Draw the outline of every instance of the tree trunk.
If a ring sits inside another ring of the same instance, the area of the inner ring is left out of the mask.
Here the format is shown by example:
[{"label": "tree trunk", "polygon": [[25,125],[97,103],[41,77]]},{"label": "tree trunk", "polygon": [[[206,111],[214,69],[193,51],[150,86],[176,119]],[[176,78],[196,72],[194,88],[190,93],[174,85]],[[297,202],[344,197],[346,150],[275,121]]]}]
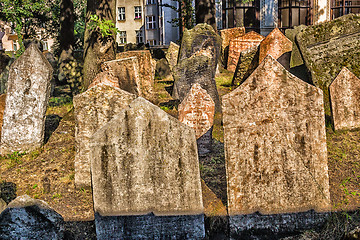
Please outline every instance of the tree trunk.
[{"label": "tree trunk", "polygon": [[201,23],[206,23],[210,25],[214,28],[215,31],[217,31],[216,22],[216,11],[215,0],[195,0],[195,10],[196,24]]},{"label": "tree trunk", "polygon": [[89,29],[88,24],[90,21],[90,16],[95,14],[102,20],[110,20],[115,23],[115,6],[116,0],[87,0],[86,26],[84,38],[84,59],[83,78],[82,87],[85,91],[96,75],[96,74],[100,72],[100,67],[102,62],[116,59],[115,58],[115,35],[104,38],[101,35],[98,31],[93,31]]}]

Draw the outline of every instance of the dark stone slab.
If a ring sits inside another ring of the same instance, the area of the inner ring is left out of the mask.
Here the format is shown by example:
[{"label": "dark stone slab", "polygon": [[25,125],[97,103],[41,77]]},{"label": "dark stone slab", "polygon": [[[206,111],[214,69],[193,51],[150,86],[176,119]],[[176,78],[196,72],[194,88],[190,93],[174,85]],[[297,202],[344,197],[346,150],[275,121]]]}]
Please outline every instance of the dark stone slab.
[{"label": "dark stone slab", "polygon": [[307,27],[304,25],[298,25],[300,26],[296,26],[292,29],[286,29],[285,34],[286,37],[292,41],[292,49],[291,53],[290,66],[291,68],[299,66],[303,64],[304,64],[300,51],[295,41],[295,39],[296,35],[304,29]]},{"label": "dark stone slab", "polygon": [[201,155],[205,155],[209,153],[211,153],[212,149],[212,133],[213,127],[211,127],[208,131],[199,138],[197,139],[198,153],[201,157]]},{"label": "dark stone slab", "polygon": [[259,60],[259,46],[254,46],[252,47],[247,49],[241,52],[240,55],[238,63],[233,77],[232,84],[232,85],[237,86],[238,86],[246,80],[256,68],[258,66]]}]

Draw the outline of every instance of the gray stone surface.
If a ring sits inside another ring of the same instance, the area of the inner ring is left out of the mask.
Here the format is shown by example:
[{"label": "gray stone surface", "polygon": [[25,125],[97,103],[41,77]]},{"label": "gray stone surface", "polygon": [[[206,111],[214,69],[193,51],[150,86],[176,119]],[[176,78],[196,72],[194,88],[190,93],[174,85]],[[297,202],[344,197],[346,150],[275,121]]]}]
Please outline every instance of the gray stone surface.
[{"label": "gray stone surface", "polygon": [[22,196],[18,197],[10,203],[6,209],[0,214],[0,239],[6,240],[23,239],[47,239],[62,240],[64,236],[63,218],[46,204],[44,201],[33,199],[26,195]]},{"label": "gray stone surface", "polygon": [[85,187],[88,188],[91,186],[90,166],[90,156],[93,151],[89,144],[90,138],[95,132],[107,123],[124,108],[128,106],[128,104],[136,98],[136,96],[113,86],[112,82],[106,83],[106,79],[102,82],[100,82],[83,93],[75,96],[73,100],[75,111],[75,141],[76,146],[75,165],[75,184],[77,188]]},{"label": "gray stone surface", "polygon": [[345,67],[344,67],[339,74],[331,84],[329,88],[331,101],[331,105],[332,117],[335,130],[346,129],[351,129],[360,128],[360,79]]},{"label": "gray stone surface", "polygon": [[230,216],[250,214],[258,211],[263,214],[274,214],[298,212],[303,212],[313,209],[319,212],[330,210],[330,200],[325,127],[325,118],[323,106],[323,96],[321,90],[300,80],[288,72],[272,56],[267,56],[247,80],[232,92],[222,98],[226,166],[228,193],[228,210]]},{"label": "gray stone surface", "polygon": [[258,66],[259,62],[259,46],[254,46],[252,47],[247,49],[241,52],[240,55],[238,62],[232,81],[232,85],[237,86],[238,86],[244,82],[251,74],[256,68]]},{"label": "gray stone surface", "polygon": [[288,39],[292,41],[292,47],[290,63],[290,68],[291,68],[303,65],[304,63],[299,49],[295,41],[296,35],[304,29],[307,27],[304,25],[300,25],[298,26],[294,26],[294,28],[292,29],[286,29],[285,31],[285,35]]},{"label": "gray stone surface", "polygon": [[178,61],[179,52],[180,48],[180,46],[173,42],[170,42],[170,44],[165,56],[169,64],[171,71],[173,70],[173,69],[176,65]]},{"label": "gray stone surface", "polygon": [[156,62],[156,75],[162,79],[167,79],[172,78],[171,72],[171,68],[169,64],[167,59],[166,58],[162,58]]},{"label": "gray stone surface", "polygon": [[31,44],[25,51],[11,66],[9,74],[7,95],[1,136],[1,146],[0,148],[1,154],[17,151],[31,150],[41,146],[44,140],[45,117],[50,91],[50,83],[52,76],[53,69],[49,63],[36,46],[35,44]]}]

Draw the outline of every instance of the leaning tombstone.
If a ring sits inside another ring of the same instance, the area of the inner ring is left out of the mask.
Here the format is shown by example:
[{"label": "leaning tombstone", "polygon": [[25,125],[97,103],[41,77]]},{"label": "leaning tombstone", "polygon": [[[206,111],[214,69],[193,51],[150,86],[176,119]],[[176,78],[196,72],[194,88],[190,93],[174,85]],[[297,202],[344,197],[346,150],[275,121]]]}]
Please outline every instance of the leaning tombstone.
[{"label": "leaning tombstone", "polygon": [[5,110],[3,118],[3,123],[1,137],[1,146],[0,148],[1,154],[4,154],[16,151],[30,151],[42,145],[44,141],[45,115],[48,103],[50,92],[50,84],[53,70],[50,64],[39,50],[35,44],[31,44],[25,51],[11,66],[9,74],[8,85]]},{"label": "leaning tombstone", "polygon": [[230,40],[228,57],[227,68],[228,71],[235,72],[241,52],[254,46],[258,46],[260,43],[264,38],[263,36],[253,31],[250,32],[244,35]]},{"label": "leaning tombstone", "polygon": [[75,112],[75,144],[76,148],[75,163],[75,184],[76,188],[91,188],[90,157],[92,153],[92,149],[89,143],[91,137],[95,132],[109,121],[132,101],[137,97],[132,94],[122,90],[116,86],[117,79],[108,73],[99,73],[95,79],[92,86],[85,92],[75,96],[73,100]]},{"label": "leaning tombstone", "polygon": [[226,165],[228,193],[228,209],[230,217],[230,228],[231,236],[235,239],[240,239],[248,232],[262,232],[270,236],[283,233],[303,230],[319,226],[324,222],[330,207],[329,179],[327,161],[327,153],[324,110],[323,105],[323,95],[321,90],[297,78],[285,70],[283,66],[272,57],[268,55],[248,79],[232,92],[222,98]]},{"label": "leaning tombstone", "polygon": [[200,175],[195,134],[194,130],[183,124],[140,96],[91,137],[91,167],[96,230],[98,239],[201,239],[205,237],[203,208]]},{"label": "leaning tombstone", "polygon": [[235,72],[233,76],[232,83],[233,86],[238,86],[247,79],[256,68],[259,64],[259,46],[254,46],[249,48],[241,52],[240,55]]},{"label": "leaning tombstone", "polygon": [[210,153],[212,150],[212,134],[214,117],[215,109],[215,104],[210,95],[197,83],[195,83],[187,95],[178,107],[179,121],[187,125],[195,130],[196,137],[197,141],[199,155],[204,155]]},{"label": "leaning tombstone", "polygon": [[168,50],[167,50],[165,58],[166,58],[169,64],[169,66],[171,70],[171,72],[176,65],[178,61],[179,52],[180,48],[180,46],[173,42],[170,42],[170,44]]},{"label": "leaning tombstone", "polygon": [[64,221],[61,215],[54,210],[45,202],[41,200],[37,200],[33,199],[27,195],[23,195],[18,197],[7,205],[7,207],[0,215],[0,239],[8,240],[15,239],[49,239],[60,240],[64,239]]},{"label": "leaning tombstone", "polygon": [[328,88],[331,82],[340,72],[343,67],[346,67],[357,76],[360,77],[360,15],[348,14],[330,21],[308,27],[301,32],[296,36],[296,40],[299,46],[305,64],[311,73],[312,80],[315,86],[321,88],[324,92],[325,112],[330,115],[330,105],[329,101]]},{"label": "leaning tombstone", "polygon": [[272,30],[268,36],[260,43],[259,62],[260,64],[266,56],[269,55],[276,59],[280,58],[283,54],[287,53],[292,51],[292,42],[277,28],[276,27],[273,31]]},{"label": "leaning tombstone", "polygon": [[332,117],[335,130],[346,129],[352,129],[359,128],[360,126],[360,79],[345,67],[344,67],[339,74],[331,84],[329,88],[330,93]]},{"label": "leaning tombstone", "polygon": [[300,66],[304,64],[300,51],[295,41],[296,35],[308,26],[302,25],[298,25],[300,26],[294,26],[294,28],[292,29],[286,29],[285,31],[285,35],[288,39],[292,41],[292,47],[290,63],[290,68],[296,67]]},{"label": "leaning tombstone", "polygon": [[245,28],[243,27],[234,27],[236,28],[232,28],[224,29],[220,30],[220,34],[222,41],[222,46],[221,44],[222,50],[222,61],[224,66],[227,67],[229,52],[230,44],[231,40],[242,36],[245,34]]},{"label": "leaning tombstone", "polygon": [[177,66],[175,67],[173,75],[174,79],[174,86],[172,96],[176,99],[183,101],[186,96],[190,90],[192,85],[196,83],[200,84],[201,87],[206,90],[211,97],[215,103],[215,108],[216,112],[221,112],[221,105],[216,85],[215,78],[215,70],[212,65],[213,61],[213,57],[211,51],[207,51],[201,50],[195,54],[190,57],[179,62]]}]

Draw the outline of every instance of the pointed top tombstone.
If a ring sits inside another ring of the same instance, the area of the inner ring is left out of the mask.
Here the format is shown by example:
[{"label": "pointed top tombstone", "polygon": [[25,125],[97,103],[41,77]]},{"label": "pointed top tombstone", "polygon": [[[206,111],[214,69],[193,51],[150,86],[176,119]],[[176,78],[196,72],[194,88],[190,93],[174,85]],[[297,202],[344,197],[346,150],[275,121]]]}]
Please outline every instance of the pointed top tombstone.
[{"label": "pointed top tombstone", "polygon": [[8,86],[2,131],[1,136],[1,154],[18,151],[32,150],[42,145],[44,140],[45,117],[50,91],[50,84],[53,70],[50,64],[37,47],[36,44],[30,44],[23,54],[11,65],[8,82]]},{"label": "pointed top tombstone", "polygon": [[349,70],[345,66],[331,84],[329,88],[330,92],[332,116],[335,130],[346,129],[352,129],[360,127],[360,79],[356,76]]},{"label": "pointed top tombstone", "polygon": [[287,52],[293,51],[292,50],[292,42],[277,28],[270,32],[270,33],[260,44],[259,63],[261,63],[268,54],[272,56],[273,58],[277,59],[282,55]]},{"label": "pointed top tombstone", "polygon": [[180,46],[175,43],[171,41],[165,57],[167,60],[169,64],[171,71],[173,70],[173,69],[176,65],[178,61],[179,52],[180,48]]},{"label": "pointed top tombstone", "polygon": [[92,82],[89,86],[88,89],[95,86],[95,85],[102,84],[108,85],[116,88],[120,88],[118,80],[113,74],[106,72],[101,72],[97,74]]}]

